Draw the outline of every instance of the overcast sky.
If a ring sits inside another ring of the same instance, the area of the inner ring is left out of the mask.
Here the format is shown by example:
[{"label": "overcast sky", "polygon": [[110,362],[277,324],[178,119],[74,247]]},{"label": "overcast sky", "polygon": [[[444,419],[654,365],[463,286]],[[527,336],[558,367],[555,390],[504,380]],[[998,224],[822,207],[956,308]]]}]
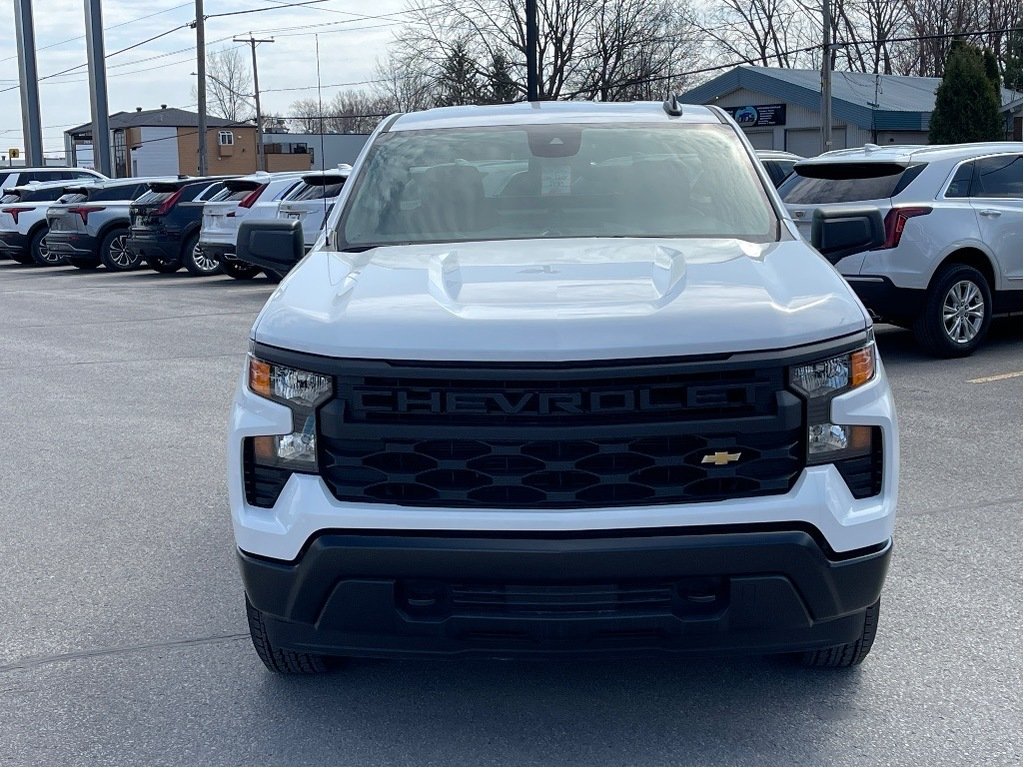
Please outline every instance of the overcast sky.
[{"label": "overcast sky", "polygon": [[[374,78],[377,59],[384,57],[388,43],[400,26],[405,0],[332,0],[313,6],[273,9],[287,0],[205,0],[205,15],[252,9],[269,9],[256,13],[208,19],[206,27],[207,50],[236,45],[230,38],[252,32],[258,37],[275,37],[275,43],[257,46],[263,111],[285,114],[295,99],[316,96],[315,33],[319,35],[323,84],[350,83]],[[91,121],[84,35],[84,0],[32,0],[39,77],[80,65],[76,71],[39,83],[45,154],[63,154],[63,130]],[[157,108],[162,104],[194,110],[195,31],[186,27],[145,45],[107,59],[109,112]],[[195,19],[194,2],[179,0],[102,0],[107,55]],[[0,149],[23,147],[13,2],[6,0],[0,3],[0,92]],[[325,100],[346,86],[324,87]],[[242,45],[248,58],[249,44]],[[307,90],[275,90],[303,87]]]}]

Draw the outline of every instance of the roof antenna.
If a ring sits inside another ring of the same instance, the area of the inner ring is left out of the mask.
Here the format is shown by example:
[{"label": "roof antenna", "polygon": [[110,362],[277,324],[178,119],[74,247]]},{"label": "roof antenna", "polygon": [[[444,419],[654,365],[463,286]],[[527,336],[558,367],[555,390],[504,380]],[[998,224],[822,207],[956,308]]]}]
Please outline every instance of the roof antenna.
[{"label": "roof antenna", "polygon": [[667,115],[677,117],[683,114],[682,108],[678,101],[676,93],[670,93],[669,97],[663,102],[663,108]]}]

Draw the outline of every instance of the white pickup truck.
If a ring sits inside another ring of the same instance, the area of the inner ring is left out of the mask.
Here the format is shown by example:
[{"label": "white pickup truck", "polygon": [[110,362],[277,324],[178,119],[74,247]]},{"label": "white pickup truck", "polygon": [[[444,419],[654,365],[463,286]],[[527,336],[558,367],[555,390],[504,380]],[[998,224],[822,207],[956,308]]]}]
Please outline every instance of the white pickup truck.
[{"label": "white pickup truck", "polygon": [[[897,501],[898,443],[894,407],[867,311],[834,268],[800,236],[742,133],[720,108],[682,105],[669,103],[544,103],[443,109],[388,117],[370,138],[310,254],[299,222],[242,222],[238,240],[239,258],[288,275],[257,318],[231,413],[227,450],[230,503],[253,644],[270,670],[288,673],[321,671],[343,656],[494,656],[668,652],[798,653],[812,667],[860,664],[874,641]],[[884,237],[878,212],[818,212],[817,246],[833,255],[870,247]]]}]

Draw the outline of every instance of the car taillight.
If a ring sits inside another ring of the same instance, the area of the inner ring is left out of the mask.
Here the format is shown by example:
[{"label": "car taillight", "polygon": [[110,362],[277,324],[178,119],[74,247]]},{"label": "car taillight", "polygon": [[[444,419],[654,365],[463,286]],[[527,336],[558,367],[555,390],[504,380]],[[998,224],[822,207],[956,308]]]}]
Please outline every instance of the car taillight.
[{"label": "car taillight", "polygon": [[16,225],[18,222],[18,218],[19,214],[26,211],[31,210],[31,208],[27,207],[12,207],[0,209],[4,213],[9,213],[13,218]]},{"label": "car taillight", "polygon": [[70,213],[79,215],[84,225],[87,224],[89,213],[104,210],[106,206],[96,206],[92,207],[78,206],[68,207],[68,212]]},{"label": "car taillight", "polygon": [[881,248],[890,249],[898,246],[907,222],[910,218],[929,214],[933,210],[929,207],[905,207],[903,208],[892,208],[887,214],[884,221],[885,240]]},{"label": "car taillight", "polygon": [[244,208],[251,208],[255,203],[267,185],[265,184],[261,184],[249,194],[239,203],[239,207]]},{"label": "car taillight", "polygon": [[170,197],[163,201],[155,211],[153,215],[159,216],[164,215],[169,212],[172,207],[177,203],[182,194],[183,189],[179,189],[170,196]]}]

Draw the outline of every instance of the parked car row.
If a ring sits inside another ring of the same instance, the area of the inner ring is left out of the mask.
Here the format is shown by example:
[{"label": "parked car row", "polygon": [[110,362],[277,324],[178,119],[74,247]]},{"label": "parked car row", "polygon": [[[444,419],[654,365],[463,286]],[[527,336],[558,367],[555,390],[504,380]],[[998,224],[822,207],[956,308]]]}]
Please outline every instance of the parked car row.
[{"label": "parked car row", "polygon": [[[758,151],[756,156],[802,235],[810,241],[816,211],[821,209],[876,210],[882,215],[884,245],[831,258],[875,318],[912,329],[923,347],[939,356],[969,355],[982,343],[993,315],[1022,310],[1022,144],[997,142],[949,146],[874,146],[830,152],[808,159],[779,151]],[[28,169],[10,173],[0,201],[0,254],[24,263],[70,264],[83,269],[133,270],[145,264],[159,272],[175,272],[183,267],[193,275],[226,274],[236,279],[250,279],[263,272],[278,280],[289,267],[265,260],[245,261],[239,257],[237,243],[241,221],[280,220],[299,222],[304,253],[314,246],[352,169],[348,166],[310,173],[259,173],[238,177],[105,179],[89,169]],[[518,183],[513,177],[505,180],[511,190]],[[415,182],[404,194],[415,195]]]},{"label": "parked car row", "polygon": [[[0,199],[0,255],[27,264],[50,265],[69,264],[84,270],[102,266],[111,271],[130,271],[145,265],[160,273],[172,273],[184,268],[193,275],[227,274],[235,279],[250,279],[265,270],[235,259],[235,239],[240,219],[285,219],[303,222],[307,248],[312,247],[351,170],[348,165],[335,169],[309,173],[260,173],[239,177],[171,177],[108,179],[88,169],[31,169],[7,175],[16,183],[3,187]],[[268,270],[270,279],[280,279],[281,275]]]}]

